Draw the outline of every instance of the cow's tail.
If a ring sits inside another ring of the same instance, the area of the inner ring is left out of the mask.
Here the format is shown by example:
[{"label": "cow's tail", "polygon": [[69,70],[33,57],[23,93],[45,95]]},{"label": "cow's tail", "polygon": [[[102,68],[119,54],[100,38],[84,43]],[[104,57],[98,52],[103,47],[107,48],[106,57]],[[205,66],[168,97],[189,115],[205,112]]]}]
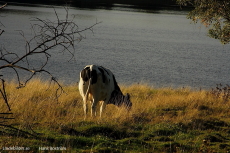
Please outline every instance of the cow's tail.
[{"label": "cow's tail", "polygon": [[88,85],[85,96],[85,102],[89,101],[88,100],[89,90],[92,83],[92,65],[89,70],[89,76]]},{"label": "cow's tail", "polygon": [[90,77],[88,85],[85,96],[85,102],[89,101],[88,100],[89,90],[91,83],[91,79]]}]

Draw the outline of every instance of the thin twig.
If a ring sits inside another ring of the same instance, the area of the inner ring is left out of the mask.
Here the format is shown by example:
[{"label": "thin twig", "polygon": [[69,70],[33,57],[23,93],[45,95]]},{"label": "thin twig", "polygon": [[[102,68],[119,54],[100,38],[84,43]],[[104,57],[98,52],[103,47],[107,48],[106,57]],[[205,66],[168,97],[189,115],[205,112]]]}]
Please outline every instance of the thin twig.
[{"label": "thin twig", "polygon": [[0,8],[1,9],[7,6],[7,2],[6,4],[2,5]]}]

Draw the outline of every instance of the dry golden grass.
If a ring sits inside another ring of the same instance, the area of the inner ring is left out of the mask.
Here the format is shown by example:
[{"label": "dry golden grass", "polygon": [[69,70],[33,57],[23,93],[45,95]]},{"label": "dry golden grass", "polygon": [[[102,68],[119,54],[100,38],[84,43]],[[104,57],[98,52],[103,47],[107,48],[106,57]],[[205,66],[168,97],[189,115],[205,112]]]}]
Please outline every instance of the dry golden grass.
[{"label": "dry golden grass", "polygon": [[[150,152],[155,149],[161,152],[183,152],[187,152],[205,150],[209,149],[213,150],[225,151],[230,150],[230,144],[228,140],[230,139],[229,129],[230,121],[230,102],[216,97],[208,91],[194,91],[188,88],[175,89],[169,88],[153,88],[146,84],[135,84],[128,86],[120,85],[123,94],[130,93],[133,106],[130,112],[123,108],[118,108],[113,105],[108,105],[101,118],[90,118],[90,113],[85,122],[82,104],[82,99],[79,93],[77,84],[62,87],[66,91],[57,100],[56,93],[57,85],[39,80],[32,80],[25,88],[15,89],[17,85],[13,82],[7,84],[7,91],[9,100],[13,115],[8,117],[13,117],[16,119],[10,120],[6,123],[22,130],[22,132],[2,128],[0,131],[1,136],[0,139],[0,148],[7,146],[27,146],[31,147],[31,151],[38,151],[39,146],[63,146],[67,147],[69,152],[75,151],[78,152],[104,151],[111,152]],[[6,112],[7,108],[3,100],[4,99],[0,99],[0,112]],[[203,140],[207,141],[212,145],[203,144]],[[25,135],[23,131],[29,132]],[[31,136],[30,133],[35,134]]]},{"label": "dry golden grass", "polygon": [[[144,84],[134,84],[129,86],[125,86],[121,85],[121,89],[125,95],[125,93],[130,93],[133,104],[132,111],[128,112],[124,109],[120,109],[112,105],[108,105],[103,115],[102,119],[97,118],[95,119],[88,117],[87,121],[106,122],[112,124],[120,124],[129,122],[130,124],[139,122],[140,123],[156,124],[162,122],[181,123],[186,124],[197,119],[211,119],[209,118],[220,119],[229,123],[230,115],[229,106],[230,106],[229,102],[224,102],[223,100],[215,98],[206,91],[193,91],[187,88],[179,89],[164,88],[156,89]],[[65,92],[57,100],[55,95],[57,86],[40,80],[33,80],[24,88],[20,89],[16,89],[16,84],[12,82],[7,85],[7,91],[11,108],[15,119],[10,122],[13,124],[19,125],[26,128],[31,127],[42,127],[46,126],[51,127],[58,127],[64,125],[72,125],[80,122],[84,120],[84,117],[82,105],[82,99],[79,93],[77,84],[75,85],[69,85],[64,87]],[[0,112],[6,112],[7,109],[2,99]]]}]

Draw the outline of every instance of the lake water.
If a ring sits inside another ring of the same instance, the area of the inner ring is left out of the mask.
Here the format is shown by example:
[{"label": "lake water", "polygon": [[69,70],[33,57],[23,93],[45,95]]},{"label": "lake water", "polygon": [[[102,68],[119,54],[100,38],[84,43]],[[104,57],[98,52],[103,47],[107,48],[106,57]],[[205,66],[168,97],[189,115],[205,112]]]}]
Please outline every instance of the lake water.
[{"label": "lake water", "polygon": [[[86,65],[93,64],[101,65],[110,69],[116,76],[118,83],[128,84],[137,83],[146,83],[158,87],[180,87],[189,86],[197,89],[202,88],[209,89],[216,86],[217,83],[225,84],[229,83],[230,73],[230,45],[221,45],[219,41],[208,37],[207,30],[200,24],[193,24],[190,20],[186,19],[187,12],[171,10],[146,10],[127,8],[115,7],[108,9],[91,9],[69,8],[69,14],[75,16],[74,20],[81,29],[88,27],[100,21],[102,22],[95,26],[93,33],[89,31],[82,34],[87,38],[76,44],[75,60],[68,60],[71,58],[70,54],[63,54],[63,53],[52,55],[50,62],[46,68],[59,80],[67,84],[78,82],[80,70]],[[19,6],[7,5],[9,6],[0,11],[0,22],[5,25],[0,27],[6,31],[0,38],[0,43],[7,51],[21,53],[25,52],[25,46],[22,38],[19,34],[18,30],[22,31],[27,38],[31,37],[31,18],[36,17],[43,19],[55,20],[55,14],[53,8],[46,6]],[[66,11],[61,7],[55,7],[59,17],[64,19]],[[13,70],[1,71],[9,78],[14,74]],[[40,64],[41,59],[37,56],[33,61],[35,65]]]}]

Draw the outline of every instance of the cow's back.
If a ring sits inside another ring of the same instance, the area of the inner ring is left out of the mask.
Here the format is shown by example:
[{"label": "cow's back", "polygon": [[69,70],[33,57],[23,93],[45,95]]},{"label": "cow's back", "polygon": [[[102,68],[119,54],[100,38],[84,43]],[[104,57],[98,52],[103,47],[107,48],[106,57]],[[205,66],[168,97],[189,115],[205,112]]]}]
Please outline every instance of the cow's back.
[{"label": "cow's back", "polygon": [[[89,97],[98,99],[100,101],[108,101],[111,95],[115,88],[114,81],[114,76],[110,70],[100,66],[92,65],[88,65],[81,71],[80,78],[79,86],[80,94],[83,96],[85,96],[88,88],[89,88]],[[90,79],[91,77],[91,81]]]}]

